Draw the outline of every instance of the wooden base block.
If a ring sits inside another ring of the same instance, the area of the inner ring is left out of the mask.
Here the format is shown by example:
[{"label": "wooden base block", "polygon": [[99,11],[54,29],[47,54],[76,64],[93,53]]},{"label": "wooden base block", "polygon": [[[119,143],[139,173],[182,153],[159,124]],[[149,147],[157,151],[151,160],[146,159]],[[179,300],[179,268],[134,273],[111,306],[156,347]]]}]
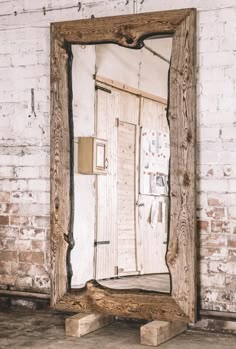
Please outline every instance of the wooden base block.
[{"label": "wooden base block", "polygon": [[171,322],[161,321],[153,321],[145,325],[140,328],[141,344],[145,345],[156,346],[157,346],[183,332],[187,329],[187,324],[185,323],[180,322],[176,321]]},{"label": "wooden base block", "polygon": [[110,324],[113,320],[114,318],[115,317],[106,315],[98,314],[92,313],[94,314],[77,314],[66,319],[65,324],[66,335],[69,336],[81,337],[89,333],[99,329]]}]

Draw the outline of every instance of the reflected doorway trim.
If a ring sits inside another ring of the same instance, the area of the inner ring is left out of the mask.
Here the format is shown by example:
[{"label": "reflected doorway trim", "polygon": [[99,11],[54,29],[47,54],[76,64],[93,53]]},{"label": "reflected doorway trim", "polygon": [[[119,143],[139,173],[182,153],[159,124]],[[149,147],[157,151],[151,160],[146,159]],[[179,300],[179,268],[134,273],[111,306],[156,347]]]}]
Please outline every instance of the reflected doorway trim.
[{"label": "reflected doorway trim", "polygon": [[[83,312],[98,312],[140,319],[178,320],[187,322],[196,320],[196,247],[195,188],[196,98],[196,9],[191,9],[178,10],[121,16],[88,19],[51,24],[51,236],[51,304],[54,308],[68,311]],[[166,258],[172,281],[171,294],[165,294],[136,290],[121,290],[109,289],[100,285],[94,280],[89,281],[82,290],[70,289],[71,272],[70,265],[70,252],[74,245],[72,228],[73,216],[73,155],[72,81],[71,76],[72,57],[71,44],[85,44],[114,43],[128,48],[137,49],[142,48],[144,39],[155,34],[173,35],[172,52],[169,77],[168,116],[170,131],[170,199],[168,248]]]}]

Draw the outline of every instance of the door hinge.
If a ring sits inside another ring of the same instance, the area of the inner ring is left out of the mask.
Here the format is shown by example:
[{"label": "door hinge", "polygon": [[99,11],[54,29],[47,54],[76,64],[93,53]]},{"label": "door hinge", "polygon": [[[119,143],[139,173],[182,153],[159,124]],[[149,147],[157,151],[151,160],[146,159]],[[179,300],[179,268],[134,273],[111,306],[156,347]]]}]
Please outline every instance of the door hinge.
[{"label": "door hinge", "polygon": [[120,122],[118,117],[117,119],[116,117],[115,122],[115,126],[118,127],[119,127]]},{"label": "door hinge", "polygon": [[109,89],[101,86],[100,85],[96,85],[95,88],[97,91],[98,89],[103,91],[104,92],[111,94],[113,92]]},{"label": "door hinge", "polygon": [[118,276],[118,266],[115,266],[114,269],[114,276]]},{"label": "door hinge", "polygon": [[99,245],[103,245],[110,244],[110,241],[94,241],[94,245],[96,246]]}]

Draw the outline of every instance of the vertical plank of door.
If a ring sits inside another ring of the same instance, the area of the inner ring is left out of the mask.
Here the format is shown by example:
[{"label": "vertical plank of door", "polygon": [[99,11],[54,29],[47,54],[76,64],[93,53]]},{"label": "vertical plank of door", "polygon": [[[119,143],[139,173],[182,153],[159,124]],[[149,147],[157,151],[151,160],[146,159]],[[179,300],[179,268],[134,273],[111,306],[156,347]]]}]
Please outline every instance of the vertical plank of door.
[{"label": "vertical plank of door", "polygon": [[[135,125],[139,125],[139,116],[140,102],[140,98],[130,93],[116,88],[112,88],[112,93],[114,94],[116,103],[115,109],[116,117],[121,121]],[[135,238],[136,242],[135,244],[136,252],[136,267],[139,262],[137,264],[137,258],[138,254],[137,247],[138,247],[137,240],[138,237]],[[140,155],[138,154],[136,147],[135,149],[137,158]],[[136,194],[133,195],[135,195],[134,200],[134,206],[136,203]],[[136,221],[135,224],[135,229],[139,228],[138,227]],[[135,190],[138,190],[138,186],[136,182],[136,186]],[[118,255],[117,256],[117,266],[118,264]],[[137,215],[136,214],[135,220],[137,219]],[[138,177],[136,177],[137,182],[138,181]],[[117,133],[119,129],[120,128],[117,128]],[[140,268],[136,269],[135,272]],[[117,150],[118,152],[118,147]],[[117,253],[118,254],[118,250]]]},{"label": "vertical plank of door", "polygon": [[136,211],[135,202],[135,156],[136,126],[132,124],[121,121],[120,120],[118,130],[118,147],[117,170],[117,189],[118,213],[117,211],[118,218],[117,222],[118,226],[118,266],[121,273],[131,273],[136,272],[136,249],[135,226],[135,209]]},{"label": "vertical plank of door", "polygon": [[114,276],[114,267],[116,263],[115,241],[116,237],[116,183],[117,179],[116,174],[116,150],[117,146],[115,122],[114,101],[112,94],[105,92],[101,90],[97,90],[97,112],[96,129],[98,138],[106,139],[108,141],[107,146],[108,168],[107,175],[97,175],[97,212],[96,237],[97,241],[110,241],[110,243],[105,245],[97,245],[96,250],[96,279],[100,279],[109,278]]},{"label": "vertical plank of door", "polygon": [[135,217],[135,228],[136,250],[136,271],[141,272],[142,265],[143,263],[142,242],[142,233],[140,229],[139,228],[139,179],[139,173],[140,165],[139,167],[140,146],[140,126],[136,124],[135,131],[135,199],[134,203]]}]

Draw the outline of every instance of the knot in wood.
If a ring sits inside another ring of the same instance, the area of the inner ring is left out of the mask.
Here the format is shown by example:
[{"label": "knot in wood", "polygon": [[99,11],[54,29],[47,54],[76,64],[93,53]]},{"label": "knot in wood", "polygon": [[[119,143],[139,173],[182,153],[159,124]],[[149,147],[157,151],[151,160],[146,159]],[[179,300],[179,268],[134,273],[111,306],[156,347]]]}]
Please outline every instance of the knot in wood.
[{"label": "knot in wood", "polygon": [[132,45],[134,43],[134,39],[130,36],[126,37],[126,42],[128,45]]},{"label": "knot in wood", "polygon": [[191,143],[193,136],[192,138],[192,134],[191,130],[188,130],[187,133],[187,142],[190,143]]},{"label": "knot in wood", "polygon": [[59,199],[57,196],[55,199],[55,209],[58,210],[60,205],[59,204]]},{"label": "knot in wood", "polygon": [[190,184],[190,177],[188,173],[186,172],[185,171],[183,178],[183,185],[185,186],[189,186]]}]

